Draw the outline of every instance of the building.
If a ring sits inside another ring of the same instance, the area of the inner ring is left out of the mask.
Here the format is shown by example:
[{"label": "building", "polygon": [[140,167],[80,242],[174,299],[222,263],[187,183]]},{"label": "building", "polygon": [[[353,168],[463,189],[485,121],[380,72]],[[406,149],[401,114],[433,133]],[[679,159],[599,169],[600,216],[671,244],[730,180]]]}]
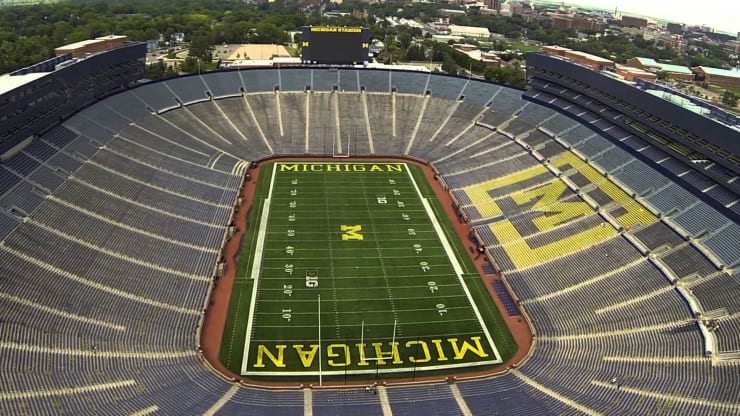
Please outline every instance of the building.
[{"label": "building", "polygon": [[491,35],[490,31],[486,27],[463,26],[451,24],[449,26],[449,34],[452,36],[459,36],[459,37],[476,39],[485,40],[489,39]]},{"label": "building", "polygon": [[496,12],[500,12],[501,10],[501,0],[484,0],[484,3],[486,8],[491,10],[495,10]]},{"label": "building", "polygon": [[692,71],[697,75],[697,80],[701,81],[702,80],[711,85],[727,86],[740,87],[740,70],[735,69],[731,70],[700,66],[692,68]]},{"label": "building", "polygon": [[731,55],[740,53],[740,41],[734,40],[729,40],[725,42],[722,45],[724,51]]},{"label": "building", "polygon": [[626,81],[633,82],[639,79],[649,82],[654,82],[657,80],[657,76],[655,73],[646,71],[642,69],[629,66],[617,65],[616,68],[616,74]]},{"label": "building", "polygon": [[482,62],[488,66],[496,67],[500,67],[502,63],[501,59],[496,53],[492,52],[481,51],[477,46],[468,44],[454,44],[453,47],[457,50],[467,55],[474,60]]},{"label": "building", "polygon": [[571,14],[555,13],[550,16],[552,26],[559,29],[585,31],[603,32],[606,26],[603,20],[597,19],[586,15],[578,14]]},{"label": "building", "polygon": [[602,70],[615,67],[614,61],[583,52],[573,50],[555,45],[549,45],[542,48],[545,55],[550,56],[558,57],[564,60],[576,63],[580,65],[588,67],[594,70]]},{"label": "building", "polygon": [[570,61],[590,68],[594,70],[603,70],[615,67],[614,61],[584,52],[569,50],[565,52],[565,59]]},{"label": "building", "polygon": [[[121,37],[111,37],[109,42],[90,42],[74,44],[70,50],[84,56],[76,57],[70,52],[0,76],[0,160],[6,160],[32,142],[34,138],[86,106],[102,98],[130,87],[145,76],[146,43],[120,41]],[[110,45],[108,49],[94,52],[102,44]]]},{"label": "building", "polygon": [[108,35],[110,36],[100,37],[93,39],[77,42],[59,47],[55,49],[55,54],[57,57],[69,54],[74,58],[80,58],[92,54],[122,46],[127,40],[127,36],[123,35]]},{"label": "building", "polygon": [[666,46],[674,50],[679,54],[683,54],[686,50],[688,46],[688,40],[684,36],[680,34],[674,35],[667,32],[663,32],[656,35],[653,39],[654,40],[662,42]]},{"label": "building", "polygon": [[443,18],[448,18],[452,16],[463,16],[466,14],[465,10],[449,9],[439,9],[438,12],[439,16]]},{"label": "building", "polygon": [[695,77],[693,72],[687,67],[676,65],[659,63],[651,58],[636,57],[627,60],[627,65],[634,68],[637,68],[654,73],[663,72],[667,75],[668,78],[677,81],[692,82]]},{"label": "building", "polygon": [[621,26],[632,27],[643,28],[648,25],[648,21],[646,18],[631,16],[623,15],[621,19]]},{"label": "building", "polygon": [[682,34],[684,30],[684,25],[680,23],[668,23],[666,26],[666,30],[671,34]]}]

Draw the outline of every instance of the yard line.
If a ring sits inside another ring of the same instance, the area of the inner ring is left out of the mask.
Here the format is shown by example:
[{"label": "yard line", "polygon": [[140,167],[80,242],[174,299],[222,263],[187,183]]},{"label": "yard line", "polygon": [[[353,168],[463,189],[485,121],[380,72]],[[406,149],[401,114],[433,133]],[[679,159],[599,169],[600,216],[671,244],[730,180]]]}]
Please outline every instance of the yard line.
[{"label": "yard line", "polygon": [[[420,289],[418,284],[411,286],[394,286],[394,289]],[[263,287],[259,290],[264,291],[281,291],[285,290],[281,287],[277,288],[267,288]],[[437,284],[437,287],[459,287],[459,284],[455,283],[453,284]],[[384,289],[386,286],[363,286],[363,289]],[[358,289],[355,287],[348,287],[346,288],[340,287],[336,290],[351,290],[355,291]],[[424,292],[424,293],[426,297],[426,292]]]},{"label": "yard line", "polygon": [[[343,280],[350,279],[362,279],[366,280],[374,278],[382,278],[382,275],[364,275],[360,276],[343,276],[342,278]],[[272,277],[263,276],[259,279],[262,281],[267,280],[284,280],[283,276]],[[442,278],[452,276],[449,274],[425,274],[425,276],[429,278],[432,277],[442,277]],[[404,276],[404,278],[410,278],[413,276]],[[455,286],[459,286],[459,284]]]},{"label": "yard line", "polygon": [[[388,300],[388,298],[364,298],[362,299],[338,299],[337,302],[351,302],[355,303],[359,301],[381,301]],[[452,299],[455,298],[463,298],[466,296],[463,294],[459,295],[448,295],[436,296],[435,298],[439,299],[443,298],[447,299],[448,298]],[[273,300],[275,299],[263,299],[259,302],[266,303],[285,303],[284,299]],[[315,304],[315,299],[291,299],[291,302],[314,302]],[[394,299],[401,300],[417,300],[421,297],[397,297]]]},{"label": "yard line", "polygon": [[[338,257],[334,257],[330,254],[331,260],[350,260],[357,259],[357,256],[350,256],[346,257],[342,256]],[[290,259],[301,260],[315,260],[316,258],[315,256],[307,257],[295,256],[291,256]],[[408,259],[410,256],[384,256],[385,259]],[[423,258],[446,258],[446,255],[436,255],[434,256],[426,256]],[[280,259],[280,257],[273,257],[265,256],[266,259]],[[340,267],[356,267],[354,266],[337,266]]]},{"label": "yard line", "polygon": [[[272,329],[277,328],[296,328],[296,325],[286,324],[282,325],[254,325],[255,328],[268,328]],[[404,322],[408,325],[431,325],[433,324],[448,325],[448,322],[416,321],[413,322]],[[387,327],[392,324],[386,323],[369,323],[365,322],[365,327],[372,326],[382,326]],[[466,318],[464,319],[457,319],[456,322],[477,322],[477,318]],[[301,328],[318,328],[318,324],[307,324],[305,325],[300,325]],[[358,324],[353,323],[349,324],[340,324],[339,327],[347,327],[356,328]],[[373,336],[373,339],[391,339],[391,337],[377,337]],[[456,333],[452,335],[458,335]]]},{"label": "yard line", "polygon": [[[421,339],[425,340],[434,338],[457,337],[481,335],[481,332],[455,332],[453,335],[449,332],[442,332],[436,333],[425,334]],[[308,339],[298,338],[291,338],[290,340],[286,340],[294,343],[301,342],[316,342],[315,338]],[[252,340],[255,342],[276,342],[275,338],[265,339],[256,338]],[[343,342],[348,340],[342,338],[329,338],[321,339],[325,341],[336,341]],[[373,337],[373,340],[391,340],[393,337]],[[352,343],[360,340],[350,338],[348,342]],[[437,323],[435,322],[430,322],[426,325]],[[416,339],[415,337],[410,339]]]},{"label": "yard line", "polygon": [[[353,314],[378,313],[389,313],[388,309],[382,309],[380,310],[362,310],[344,311],[341,313],[346,315]],[[437,312],[436,308],[417,308],[413,309],[399,309],[399,311],[404,312]],[[293,316],[298,315],[315,315],[315,311],[305,312],[299,312],[293,311],[292,314]],[[447,306],[446,309],[451,310],[469,309],[469,306],[465,306],[451,307]],[[282,314],[279,312],[274,312],[273,315],[277,315]],[[263,315],[268,315],[271,313],[263,312]],[[355,299],[355,301],[360,301],[365,299]]]}]

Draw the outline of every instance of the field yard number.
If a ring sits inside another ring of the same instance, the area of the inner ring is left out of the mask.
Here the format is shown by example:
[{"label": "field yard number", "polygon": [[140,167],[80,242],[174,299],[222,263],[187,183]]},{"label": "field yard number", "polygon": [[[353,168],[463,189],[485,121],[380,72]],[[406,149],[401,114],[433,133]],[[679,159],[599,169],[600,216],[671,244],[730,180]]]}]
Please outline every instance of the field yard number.
[{"label": "field yard number", "polygon": [[282,309],[282,313],[281,317],[289,322],[291,321],[292,315],[292,309]]},{"label": "field yard number", "polygon": [[290,237],[294,237],[295,235],[295,230],[293,229],[288,229],[287,232],[287,236]]},{"label": "field yard number", "polygon": [[283,287],[283,293],[289,296],[292,296],[293,290],[293,286],[290,284],[284,284]]},{"label": "field yard number", "polygon": [[416,234],[416,233],[415,229],[411,228],[408,228],[407,231],[408,231],[408,235],[411,236],[415,236]]},{"label": "field yard number", "polygon": [[410,216],[408,214],[404,213],[402,213],[402,218],[404,221],[408,221],[410,220]]},{"label": "field yard number", "polygon": [[429,289],[432,294],[439,290],[439,289],[435,281],[428,281],[427,284]]},{"label": "field yard number", "polygon": [[295,248],[292,246],[286,246],[286,247],[285,251],[287,255],[293,256],[295,252]]},{"label": "field yard number", "polygon": [[307,275],[305,279],[305,283],[306,287],[310,288],[314,288],[318,287],[319,283],[318,280],[318,276],[313,276]]},{"label": "field yard number", "polygon": [[396,181],[394,179],[390,179],[388,180],[390,185],[391,183],[392,185],[396,184]]},{"label": "field yard number", "polygon": [[297,204],[296,201],[290,201],[289,204],[289,208],[296,208]]},{"label": "field yard number", "polygon": [[429,263],[425,261],[423,261],[419,263],[422,271],[425,272],[429,271],[430,269]]},{"label": "field yard number", "polygon": [[376,195],[378,204],[387,204],[387,197],[384,195]]},{"label": "field yard number", "polygon": [[290,214],[288,218],[288,221],[291,222],[295,222],[296,218],[296,214]]},{"label": "field yard number", "polygon": [[419,243],[415,244],[414,243],[413,247],[416,253],[419,254],[423,251],[421,244],[417,244]]},{"label": "field yard number", "polygon": [[396,189],[393,189],[393,195],[396,196],[400,196],[400,191]]},{"label": "field yard number", "polygon": [[405,208],[405,203],[401,201],[397,201],[397,204],[398,208]]},{"label": "field yard number", "polygon": [[293,273],[293,264],[286,264],[285,263],[284,268],[285,273],[292,275]]},{"label": "field yard number", "polygon": [[293,196],[297,196],[297,191],[296,189],[292,189],[290,192],[290,195]]},{"label": "field yard number", "polygon": [[439,303],[440,304],[436,304],[436,306],[438,313],[442,316],[447,313],[447,310],[445,304]]},{"label": "field yard number", "polygon": [[292,179],[291,181],[291,185],[296,185],[298,184],[298,180],[296,179]]}]

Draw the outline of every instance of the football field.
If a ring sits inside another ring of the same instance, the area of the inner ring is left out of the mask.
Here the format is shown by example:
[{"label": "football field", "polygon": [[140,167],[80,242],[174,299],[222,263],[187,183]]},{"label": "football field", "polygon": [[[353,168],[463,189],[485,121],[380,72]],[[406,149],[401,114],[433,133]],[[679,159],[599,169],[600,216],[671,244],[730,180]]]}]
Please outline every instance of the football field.
[{"label": "football field", "polygon": [[244,376],[315,376],[398,375],[455,372],[466,368],[496,365],[511,356],[516,346],[484,288],[477,272],[432,193],[419,167],[403,163],[361,162],[277,162],[262,167],[256,195],[250,211],[248,228],[243,241],[221,353],[223,363]]}]

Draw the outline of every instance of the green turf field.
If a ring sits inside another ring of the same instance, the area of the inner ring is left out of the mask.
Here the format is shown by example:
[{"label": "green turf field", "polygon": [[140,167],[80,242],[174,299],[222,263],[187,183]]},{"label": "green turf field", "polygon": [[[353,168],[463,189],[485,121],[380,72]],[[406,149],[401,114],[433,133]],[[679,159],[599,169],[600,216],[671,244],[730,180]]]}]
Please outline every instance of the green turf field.
[{"label": "green turf field", "polygon": [[280,162],[263,167],[244,239],[220,356],[225,366],[243,375],[276,377],[283,376],[303,377],[366,376],[458,372],[467,368],[496,365],[514,354],[516,346],[459,239],[454,234],[420,169],[403,163],[315,162]]}]

